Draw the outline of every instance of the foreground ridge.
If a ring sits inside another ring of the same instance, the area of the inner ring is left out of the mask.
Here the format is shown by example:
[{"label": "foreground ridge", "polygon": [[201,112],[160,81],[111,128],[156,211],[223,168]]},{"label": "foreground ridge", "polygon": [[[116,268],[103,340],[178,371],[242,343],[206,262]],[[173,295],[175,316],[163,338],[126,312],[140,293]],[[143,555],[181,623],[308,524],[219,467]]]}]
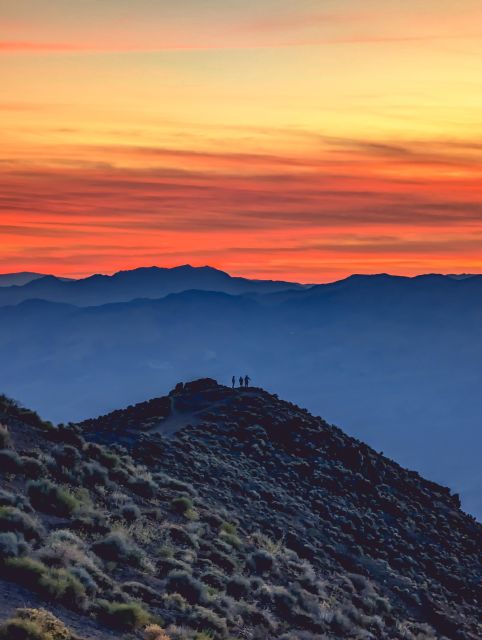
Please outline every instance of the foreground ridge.
[{"label": "foreground ridge", "polygon": [[178,385],[170,394],[75,425],[53,427],[4,398],[0,400],[0,469],[0,617],[12,617],[17,606],[45,607],[77,635],[88,638],[118,637],[116,629],[140,636],[151,622],[148,638],[242,638],[282,640],[335,638],[420,640],[440,638],[476,640],[482,631],[476,619],[480,602],[480,524],[461,511],[458,496],[406,469],[297,406],[257,388],[231,390],[208,378]]}]

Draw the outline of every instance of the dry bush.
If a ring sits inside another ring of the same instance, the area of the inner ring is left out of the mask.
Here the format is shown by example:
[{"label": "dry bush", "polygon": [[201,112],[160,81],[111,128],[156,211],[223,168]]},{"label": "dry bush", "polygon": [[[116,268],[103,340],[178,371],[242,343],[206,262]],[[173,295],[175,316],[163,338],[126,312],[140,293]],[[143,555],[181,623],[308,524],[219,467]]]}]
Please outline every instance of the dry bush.
[{"label": "dry bush", "polygon": [[0,638],[10,639],[20,637],[30,640],[80,640],[61,621],[48,611],[41,609],[24,608],[18,609],[13,617],[0,627]]},{"label": "dry bush", "polygon": [[169,635],[160,626],[155,624],[151,624],[146,627],[144,631],[144,640],[171,640]]}]

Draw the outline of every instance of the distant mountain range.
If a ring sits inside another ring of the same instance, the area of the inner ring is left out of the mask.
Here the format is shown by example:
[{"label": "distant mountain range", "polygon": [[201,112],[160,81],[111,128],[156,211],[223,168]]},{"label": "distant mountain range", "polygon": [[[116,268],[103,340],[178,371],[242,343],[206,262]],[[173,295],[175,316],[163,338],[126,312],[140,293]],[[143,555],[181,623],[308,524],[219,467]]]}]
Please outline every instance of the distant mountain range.
[{"label": "distant mountain range", "polygon": [[0,287],[22,286],[37,279],[45,277],[45,274],[43,274],[32,272],[20,272],[14,273],[0,274]]},{"label": "distant mountain range", "polygon": [[[0,287],[21,287],[37,280],[50,277],[45,274],[30,272],[18,272],[14,273],[0,274]],[[72,281],[72,278],[56,277],[56,280],[63,282]]]},{"label": "distant mountain range", "polygon": [[[17,304],[30,299],[39,299],[82,306],[92,306],[118,302],[125,302],[138,298],[160,298],[172,293],[177,293],[191,289],[220,291],[231,294],[256,293],[268,293],[290,289],[302,289],[302,284],[264,280],[253,280],[231,276],[224,272],[210,267],[193,267],[187,264],[179,267],[169,268],[150,267],[118,272],[111,276],[98,274],[82,279],[69,281],[53,276],[37,276],[22,286],[6,287],[0,290],[0,306]],[[22,274],[15,274],[20,282]]]},{"label": "distant mountain range", "polygon": [[[209,376],[228,382],[233,375],[250,374],[254,383],[291,398],[314,413],[321,414],[388,455],[461,493],[464,508],[482,517],[482,473],[480,468],[482,397],[482,275],[459,279],[449,276],[431,275],[408,278],[385,275],[355,276],[331,284],[306,287],[289,283],[270,283],[236,279],[215,270],[185,267],[174,270],[146,271],[156,282],[175,279],[188,290],[153,299],[140,299],[134,284],[129,290],[134,300],[81,308],[63,301],[27,300],[0,310],[0,389],[56,421],[81,420],[154,395],[181,379]],[[127,287],[114,292],[116,280],[138,279],[144,271],[100,279],[112,296],[127,295]],[[58,290],[71,292],[77,283],[55,284]],[[242,289],[235,294],[215,287]],[[198,282],[214,290],[199,290]],[[32,290],[34,283],[19,288]],[[84,305],[88,298],[79,294]]]}]

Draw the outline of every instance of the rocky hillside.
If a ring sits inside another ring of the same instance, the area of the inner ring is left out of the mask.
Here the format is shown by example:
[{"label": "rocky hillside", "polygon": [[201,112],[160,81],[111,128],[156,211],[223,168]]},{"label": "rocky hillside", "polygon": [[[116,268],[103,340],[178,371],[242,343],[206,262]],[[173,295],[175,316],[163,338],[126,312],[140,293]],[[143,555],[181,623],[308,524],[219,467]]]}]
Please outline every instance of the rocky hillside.
[{"label": "rocky hillside", "polygon": [[482,629],[476,620],[480,605],[480,525],[460,510],[459,500],[449,490],[421,478],[309,413],[260,389],[230,389],[208,379],[178,386],[168,395],[77,425],[54,427],[3,397],[0,401],[0,591],[0,637],[43,639],[144,637],[148,640],[203,639],[299,640],[336,638],[379,640],[479,639]]}]

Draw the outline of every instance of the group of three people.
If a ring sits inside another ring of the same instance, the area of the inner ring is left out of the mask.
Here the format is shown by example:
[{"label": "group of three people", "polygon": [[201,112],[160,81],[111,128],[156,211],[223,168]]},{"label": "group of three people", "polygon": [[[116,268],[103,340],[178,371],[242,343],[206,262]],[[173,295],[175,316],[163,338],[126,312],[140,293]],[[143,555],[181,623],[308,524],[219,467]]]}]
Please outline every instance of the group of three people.
[{"label": "group of three people", "polygon": [[[250,380],[251,380],[249,376],[247,375],[243,378],[241,375],[239,378],[239,386],[241,387],[248,388]],[[236,382],[236,378],[233,374],[232,381],[232,387],[234,390]]]}]

